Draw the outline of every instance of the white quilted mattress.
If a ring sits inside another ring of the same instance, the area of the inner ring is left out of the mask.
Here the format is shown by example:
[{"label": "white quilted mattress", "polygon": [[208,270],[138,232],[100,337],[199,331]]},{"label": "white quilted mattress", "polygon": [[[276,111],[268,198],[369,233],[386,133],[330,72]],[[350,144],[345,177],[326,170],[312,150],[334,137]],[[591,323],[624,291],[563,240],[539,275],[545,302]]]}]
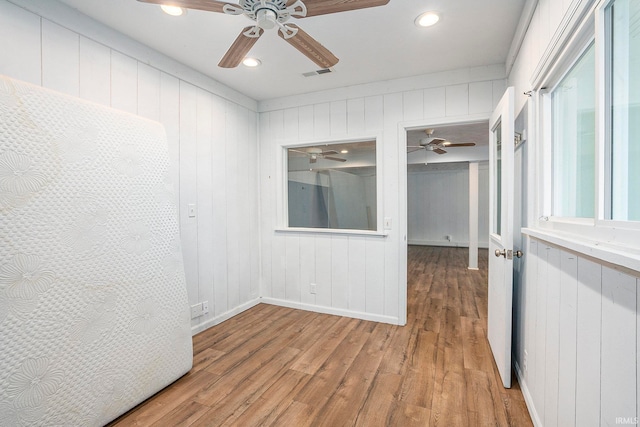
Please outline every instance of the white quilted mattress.
[{"label": "white quilted mattress", "polygon": [[169,178],[168,149],[163,127],[158,123],[0,76],[0,426],[33,425],[95,426],[105,424],[185,374],[193,367],[190,321],[173,190]]}]

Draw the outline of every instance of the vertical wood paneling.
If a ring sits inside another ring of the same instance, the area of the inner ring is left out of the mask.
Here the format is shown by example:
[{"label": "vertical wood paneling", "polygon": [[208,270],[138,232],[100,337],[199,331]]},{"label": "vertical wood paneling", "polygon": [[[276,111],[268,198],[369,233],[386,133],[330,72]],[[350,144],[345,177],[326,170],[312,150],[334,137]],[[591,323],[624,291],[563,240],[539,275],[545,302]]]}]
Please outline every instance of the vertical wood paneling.
[{"label": "vertical wood paneling", "polygon": [[[370,97],[366,97],[364,101],[365,105],[365,132],[373,132],[381,130],[383,127],[383,118],[385,117],[384,108],[384,98],[381,96],[372,96]],[[395,117],[401,119],[402,110],[395,110]],[[386,118],[392,114],[392,110],[387,110]],[[401,94],[396,94],[397,99],[401,100]]]},{"label": "vertical wood paneling", "polygon": [[261,137],[260,139],[261,143],[259,147],[260,155],[260,209],[261,255],[261,280],[260,287],[261,295],[267,297],[273,297],[272,284],[272,245],[273,228],[275,225],[274,218],[273,197],[274,187],[270,165],[273,161],[273,139],[271,133],[271,113],[260,114],[258,126]]},{"label": "vertical wood paneling", "polygon": [[[80,37],[79,54],[79,96],[84,99],[104,105],[110,106],[110,92],[111,80],[110,64],[111,54],[109,48],[84,37]],[[160,106],[160,101],[157,105]]]},{"label": "vertical wood paneling", "polygon": [[558,426],[565,426],[575,425],[576,367],[576,344],[577,312],[577,255],[562,250],[561,255],[561,271],[559,283],[560,287],[560,313],[559,320],[560,342],[559,349],[558,405]]},{"label": "vertical wood paneling", "polygon": [[355,99],[349,99],[347,102],[347,129],[349,133],[354,134],[360,134],[364,132],[365,124],[365,105],[364,98],[357,98]]},{"label": "vertical wood paneling", "polygon": [[578,261],[578,297],[577,320],[577,351],[576,374],[576,426],[583,426],[599,425],[600,419],[600,391],[601,371],[600,367],[601,329],[601,300],[602,282],[601,265],[579,256]]},{"label": "vertical wood paneling", "polygon": [[331,135],[343,135],[347,133],[347,101],[333,101],[330,105],[330,111]]},{"label": "vertical wood paneling", "polygon": [[240,247],[238,238],[240,226],[238,219],[241,213],[239,209],[240,204],[239,200],[241,196],[237,190],[239,183],[239,175],[245,171],[238,170],[238,164],[240,160],[238,154],[240,115],[240,108],[237,104],[227,101],[226,106],[227,115],[226,138],[226,163],[228,166],[226,169],[226,185],[236,191],[231,192],[227,192],[226,202],[227,214],[227,257],[228,303],[230,308],[239,306],[240,300],[240,295],[239,291],[240,283],[240,269],[244,267],[242,263],[243,256],[240,253]]},{"label": "vertical wood paneling", "polygon": [[261,248],[259,244],[260,240],[259,227],[259,190],[260,182],[258,161],[259,157],[257,138],[258,133],[257,122],[257,115],[251,111],[247,112],[248,122],[248,133],[249,137],[247,141],[247,169],[246,174],[249,187],[249,195],[250,204],[248,215],[244,217],[249,222],[247,244],[250,248],[251,275],[250,276],[250,298],[253,299],[260,297],[259,289],[260,273],[260,252]]},{"label": "vertical wood paneling", "polygon": [[[209,301],[214,308],[214,273],[212,260],[215,254],[213,236],[214,229],[213,214],[213,190],[211,153],[212,125],[212,107],[211,94],[200,89],[197,91],[196,142],[196,170],[197,212],[198,256],[200,261],[198,265],[199,301]],[[154,72],[139,67],[139,74],[148,75],[148,83],[139,82],[139,87],[152,83]],[[148,114],[153,114],[153,109],[144,107],[145,102],[138,102]],[[208,315],[212,318],[215,314],[215,310]],[[149,91],[141,90],[141,94]]]},{"label": "vertical wood paneling", "polygon": [[[197,204],[197,172],[196,168],[197,148],[197,90],[194,86],[180,81],[180,198],[181,238],[189,300],[190,304],[196,304],[199,300],[198,254],[197,215],[196,210],[196,218],[189,217],[188,210],[188,204]],[[117,58],[123,56],[118,54]]]},{"label": "vertical wood paneling", "polygon": [[316,303],[321,306],[330,307],[332,298],[332,265],[331,242],[331,235],[320,235],[315,237],[316,265],[315,273],[317,288]]},{"label": "vertical wood paneling", "polygon": [[74,96],[79,96],[79,35],[58,25],[47,20],[42,20],[42,86]]},{"label": "vertical wood paneling", "polygon": [[469,114],[489,113],[493,111],[493,101],[492,97],[493,91],[493,85],[492,81],[487,81],[485,82],[477,82],[469,84]]},{"label": "vertical wood paneling", "polygon": [[546,355],[545,366],[545,402],[544,423],[546,427],[558,426],[559,351],[560,341],[559,319],[560,313],[560,287],[561,283],[560,279],[561,267],[561,253],[558,248],[552,247],[548,252],[548,260],[546,306],[546,338],[545,351]]},{"label": "vertical wood paneling", "polygon": [[2,1],[0,5],[0,73],[21,80],[38,85],[42,83],[42,71],[41,26],[41,21],[40,17],[8,2]]},{"label": "vertical wood paneling", "polygon": [[316,283],[316,260],[315,237],[307,234],[300,235],[300,276],[301,298],[301,302],[314,305],[316,304],[316,296],[310,292],[310,283]]},{"label": "vertical wood paneling", "polygon": [[[162,72],[160,83],[160,122],[164,125],[167,137],[169,153],[169,157],[171,165],[171,174],[173,190],[175,194],[176,207],[180,207],[180,194],[179,190],[180,186],[179,166],[180,156],[180,91],[178,79]],[[179,219],[183,217],[179,216]]]},{"label": "vertical wood paneling", "polygon": [[414,90],[416,91],[404,92],[403,95],[403,110],[404,120],[407,121],[413,120],[422,119],[424,114],[424,90]]},{"label": "vertical wood paneling", "polygon": [[332,307],[344,309],[349,309],[349,288],[348,284],[349,276],[349,242],[347,236],[332,236],[331,241],[331,267],[332,277],[331,281],[332,291]]},{"label": "vertical wood paneling", "polygon": [[616,425],[616,417],[633,418],[637,416],[636,409],[636,375],[633,375],[637,369],[636,316],[637,309],[636,304],[637,297],[636,278],[604,266],[602,270],[602,315],[601,398],[601,425]]},{"label": "vertical wood paneling", "polygon": [[213,271],[214,293],[212,306],[216,316],[226,312],[230,308],[228,304],[227,247],[227,192],[226,171],[229,166],[226,161],[226,101],[213,95],[212,100],[212,120],[211,157],[213,186],[212,191],[213,205],[212,220],[214,225],[212,238],[214,242],[214,249],[213,258],[209,260],[212,265]]},{"label": "vertical wood paneling", "polygon": [[255,155],[255,149],[249,149],[249,113],[247,109],[243,107],[238,107],[238,140],[237,142],[238,152],[236,167],[237,178],[238,208],[238,215],[234,220],[237,224],[237,235],[233,237],[238,241],[239,258],[238,256],[239,283],[238,287],[239,297],[239,304],[249,300],[251,292],[250,290],[251,270],[250,264],[251,260],[250,252],[252,247],[250,229],[250,223],[249,219],[246,215],[250,210],[250,200],[249,177],[251,173],[249,168],[249,158]]},{"label": "vertical wood paneling", "polygon": [[[137,98],[137,114],[152,120],[159,120],[160,114],[159,108],[160,104],[160,72],[156,69],[144,64],[138,63],[137,78],[138,78],[137,87],[138,91]],[[212,119],[209,117],[209,121]]]},{"label": "vertical wood paneling", "polygon": [[284,128],[283,132],[283,136],[284,140],[288,143],[296,142],[299,137],[299,129],[298,116],[299,112],[298,108],[290,108],[283,111]]},{"label": "vertical wood paneling", "polygon": [[462,84],[460,85],[446,86],[446,116],[461,116],[469,113],[469,84]]},{"label": "vertical wood paneling", "polygon": [[536,387],[533,397],[539,417],[543,420],[545,419],[545,381],[547,356],[546,347],[547,303],[548,271],[548,257],[551,247],[547,245],[541,244],[538,247],[538,269],[536,282],[536,300],[538,303],[536,306],[536,331],[534,349],[536,353],[535,368]]},{"label": "vertical wood paneling", "polygon": [[330,103],[322,103],[320,104],[316,104],[313,106],[314,112],[314,138],[317,139],[327,138],[330,136],[331,128],[331,116]]},{"label": "vertical wood paneling", "polygon": [[[380,277],[383,278],[382,288],[383,292],[380,296],[384,299],[379,302],[368,293],[367,297],[367,307],[378,311],[378,304],[382,302],[382,313],[392,317],[398,316],[399,308],[398,282],[400,261],[398,256],[401,252],[401,247],[404,243],[404,236],[400,236],[400,213],[399,180],[395,178],[383,180],[383,211],[377,214],[392,219],[392,231],[380,242],[375,242],[384,248],[382,266],[384,270]],[[403,94],[393,94],[385,95],[383,99],[383,108],[380,112],[380,122],[384,123],[384,135],[392,141],[397,141],[398,123],[404,119],[403,110],[404,106],[411,106],[420,109],[417,99],[423,96],[421,92],[414,95],[415,99],[409,96],[412,105],[403,104]],[[399,177],[399,156],[406,159],[406,148],[392,143],[383,144],[383,163],[382,168],[377,168],[383,170],[383,177]],[[377,287],[381,285],[375,279],[371,286]],[[373,254],[379,256],[378,249],[374,248]],[[367,247],[367,254],[368,258],[371,252]]]},{"label": "vertical wood paneling", "polygon": [[423,97],[424,99],[424,105],[423,112],[424,118],[429,118],[444,117],[446,114],[446,89],[443,87],[433,88],[425,89]]},{"label": "vertical wood paneling", "polygon": [[285,300],[299,302],[301,301],[300,270],[300,239],[298,234],[289,234],[285,236],[286,246],[286,263],[285,286]]},{"label": "vertical wood paneling", "polygon": [[135,114],[137,113],[137,61],[118,52],[111,50],[111,106],[115,108]]},{"label": "vertical wood paneling", "polygon": [[271,277],[272,297],[280,299],[285,299],[286,295],[286,236],[283,234],[275,233],[273,235],[272,242]]},{"label": "vertical wood paneling", "polygon": [[507,85],[505,80],[500,80],[498,81],[493,81],[492,84],[492,89],[493,94],[492,96],[493,100],[492,111],[494,107],[495,108],[504,94],[507,88]]},{"label": "vertical wood paneling", "polygon": [[374,240],[368,240],[366,243],[366,276],[365,274],[366,282],[366,312],[376,314],[384,314],[384,290],[385,268],[384,257],[385,249],[384,242],[379,239]]},{"label": "vertical wood paneling", "polygon": [[[299,137],[301,141],[310,140],[314,138],[314,106],[303,106],[298,109]],[[271,133],[274,136],[276,136],[276,132],[272,128]],[[278,113],[277,111],[272,113],[272,115]]]},{"label": "vertical wood paneling", "polygon": [[349,237],[349,285],[350,289],[349,294],[349,309],[358,312],[366,312],[366,260],[365,256],[366,246],[366,241],[363,237]]},{"label": "vertical wood paneling", "polygon": [[525,320],[527,332],[524,341],[524,352],[525,354],[522,367],[528,386],[530,392],[533,398],[538,387],[536,380],[535,370],[537,349],[535,343],[537,324],[536,308],[538,304],[537,297],[537,287],[538,283],[537,276],[538,264],[541,262],[539,253],[541,245],[534,239],[530,240],[529,255],[526,266],[527,284],[526,294],[527,306],[525,310]]},{"label": "vertical wood paneling", "polygon": [[636,281],[636,415],[640,418],[640,370],[638,367],[640,364],[640,294],[637,290],[640,286],[640,278],[637,278]]}]

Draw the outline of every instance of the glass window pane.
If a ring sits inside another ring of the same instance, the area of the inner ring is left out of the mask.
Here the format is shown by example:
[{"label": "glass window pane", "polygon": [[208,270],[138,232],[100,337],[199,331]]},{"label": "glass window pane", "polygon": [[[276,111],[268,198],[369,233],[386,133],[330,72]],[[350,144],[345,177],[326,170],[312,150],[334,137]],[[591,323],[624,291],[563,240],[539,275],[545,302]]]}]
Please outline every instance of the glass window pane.
[{"label": "glass window pane", "polygon": [[552,94],[553,146],[553,212],[554,216],[593,218],[595,209],[595,48],[592,44],[554,90]]},{"label": "glass window pane", "polygon": [[501,136],[501,121],[494,130],[495,148],[494,156],[495,160],[494,180],[495,184],[494,210],[493,225],[493,232],[498,235],[501,235],[501,211],[502,207],[501,200],[502,195],[501,192],[502,179]]},{"label": "glass window pane", "polygon": [[375,231],[377,227],[376,140],[294,147],[287,148],[288,214],[288,227],[369,230]]},{"label": "glass window pane", "polygon": [[610,11],[610,26],[612,44],[610,48],[611,56],[611,135],[611,217],[615,220],[625,220],[640,221],[640,2],[636,0],[616,0]]}]

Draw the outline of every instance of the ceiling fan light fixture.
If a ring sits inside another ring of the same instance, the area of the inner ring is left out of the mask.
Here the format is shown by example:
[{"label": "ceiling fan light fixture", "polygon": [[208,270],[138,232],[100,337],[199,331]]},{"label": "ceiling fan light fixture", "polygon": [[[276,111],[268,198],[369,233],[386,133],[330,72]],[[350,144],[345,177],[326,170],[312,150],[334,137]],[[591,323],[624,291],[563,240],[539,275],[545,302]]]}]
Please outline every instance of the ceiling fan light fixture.
[{"label": "ceiling fan light fixture", "polygon": [[348,150],[344,149],[343,151],[342,149],[340,153],[343,154],[348,154],[349,152]]},{"label": "ceiling fan light fixture", "polygon": [[257,67],[261,65],[261,61],[259,59],[250,57],[246,57],[242,62],[246,67],[253,68]]},{"label": "ceiling fan light fixture", "polygon": [[176,6],[168,5],[160,5],[161,9],[167,14],[171,16],[181,16],[183,15],[187,12],[184,8]]},{"label": "ceiling fan light fixture", "polygon": [[415,20],[415,24],[420,27],[429,27],[435,25],[440,19],[439,15],[435,12],[429,11],[430,12],[425,12],[418,16]]}]

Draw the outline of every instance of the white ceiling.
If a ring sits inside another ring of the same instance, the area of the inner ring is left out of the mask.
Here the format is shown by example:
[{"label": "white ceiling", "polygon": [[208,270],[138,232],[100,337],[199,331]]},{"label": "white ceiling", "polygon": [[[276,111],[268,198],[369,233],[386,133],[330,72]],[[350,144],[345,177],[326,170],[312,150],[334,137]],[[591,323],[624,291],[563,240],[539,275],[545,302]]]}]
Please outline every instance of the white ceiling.
[{"label": "white ceiling", "polygon": [[[260,59],[263,65],[252,70],[242,66],[234,69],[222,69],[216,65],[242,29],[252,23],[246,17],[192,10],[182,17],[171,17],[161,12],[159,6],[131,0],[58,0],[85,14],[258,101],[279,97],[455,69],[504,63],[506,59],[525,0],[391,0],[386,6],[292,20],[337,56],[341,61],[334,67],[335,73],[303,78],[302,73],[317,70],[317,66],[279,37],[274,30],[267,31],[250,51],[250,55]],[[441,21],[432,28],[418,28],[413,21],[421,13],[429,10],[438,11]]]}]

